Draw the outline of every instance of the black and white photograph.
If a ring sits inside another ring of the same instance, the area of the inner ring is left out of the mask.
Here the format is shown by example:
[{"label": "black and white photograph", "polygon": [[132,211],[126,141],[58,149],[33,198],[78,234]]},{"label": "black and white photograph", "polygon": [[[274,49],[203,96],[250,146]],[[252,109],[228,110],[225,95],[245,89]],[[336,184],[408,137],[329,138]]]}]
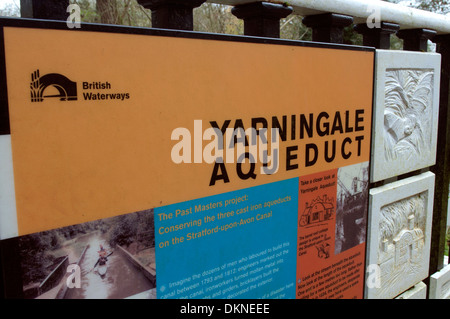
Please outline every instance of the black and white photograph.
[{"label": "black and white photograph", "polygon": [[338,176],[336,218],[335,241],[335,254],[337,254],[365,242],[366,233],[368,202],[369,170],[369,162],[364,162],[353,165],[344,167],[338,169]]},{"label": "black and white photograph", "polygon": [[119,299],[133,297],[156,299],[155,237],[154,232],[154,218],[153,209],[137,212],[66,227],[23,236],[19,238],[19,245],[24,297],[31,299]]}]

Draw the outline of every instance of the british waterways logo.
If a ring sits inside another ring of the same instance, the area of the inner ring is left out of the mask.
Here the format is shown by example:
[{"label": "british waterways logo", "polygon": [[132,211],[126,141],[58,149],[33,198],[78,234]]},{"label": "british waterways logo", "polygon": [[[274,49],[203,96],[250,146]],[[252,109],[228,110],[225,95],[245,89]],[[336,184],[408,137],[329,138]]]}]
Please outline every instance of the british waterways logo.
[{"label": "british waterways logo", "polygon": [[[61,101],[74,101],[78,100],[77,87],[77,82],[72,81],[64,75],[56,73],[51,73],[41,76],[39,69],[31,73],[31,81],[30,85],[32,102],[41,102],[45,99],[52,98],[57,98]],[[112,86],[110,82],[91,81],[91,82],[83,81],[81,87],[82,91],[82,99],[87,101],[116,100],[123,101],[130,98],[130,93],[126,92],[111,92]]]},{"label": "british waterways logo", "polygon": [[[30,85],[31,91],[31,102],[42,102],[46,98],[58,98],[63,101],[77,100],[77,83],[70,80],[65,76],[57,73],[52,73],[40,76],[40,71],[36,69],[31,75],[31,81]],[[49,94],[44,94],[49,91],[53,92]]]}]

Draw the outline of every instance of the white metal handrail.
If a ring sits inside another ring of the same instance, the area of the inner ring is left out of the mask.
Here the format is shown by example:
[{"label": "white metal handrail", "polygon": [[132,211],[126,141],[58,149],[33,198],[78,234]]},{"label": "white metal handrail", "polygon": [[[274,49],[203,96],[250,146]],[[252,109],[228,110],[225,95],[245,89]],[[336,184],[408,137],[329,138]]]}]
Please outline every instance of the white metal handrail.
[{"label": "white metal handrail", "polygon": [[[422,28],[435,30],[439,34],[446,34],[450,33],[450,16],[426,11],[408,7],[401,5],[378,0],[294,0],[282,1],[270,0],[266,2],[279,3],[285,3],[294,8],[294,13],[303,16],[330,12],[335,13],[348,15],[354,18],[355,23],[365,23],[367,19],[377,15],[381,21],[399,24],[401,29],[409,29]],[[208,0],[208,2],[229,5],[237,5],[246,3],[257,2],[254,0]]]}]

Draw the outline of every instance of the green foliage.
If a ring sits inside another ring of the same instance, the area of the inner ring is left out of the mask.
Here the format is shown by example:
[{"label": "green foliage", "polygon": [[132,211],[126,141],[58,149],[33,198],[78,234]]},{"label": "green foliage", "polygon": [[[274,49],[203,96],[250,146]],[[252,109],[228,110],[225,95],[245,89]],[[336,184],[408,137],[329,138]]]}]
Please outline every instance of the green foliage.
[{"label": "green foliage", "polygon": [[423,0],[417,5],[415,5],[416,8],[428,11],[444,14],[450,12],[450,1],[446,0]]},{"label": "green foliage", "polygon": [[382,1],[393,3],[397,3],[402,2],[402,4],[407,5],[407,6],[419,9],[433,12],[443,14],[450,12],[450,1],[448,0],[410,0],[409,2],[405,2],[405,0],[384,0]]},{"label": "green foliage", "polygon": [[151,27],[151,11],[142,7],[142,6],[138,4],[136,0],[70,0],[71,3],[79,5],[81,10],[81,18],[82,22],[95,23],[111,24],[144,27]]},{"label": "green foliage", "polygon": [[119,216],[115,220],[109,233],[109,244],[113,247],[117,245],[128,245],[134,242],[149,247],[154,246],[154,218],[153,209],[142,211],[136,213]]},{"label": "green foliage", "polygon": [[402,50],[403,48],[403,40],[399,38],[395,35],[391,35],[390,42],[390,48],[393,50]]},{"label": "green foliage", "polygon": [[303,16],[292,14],[287,17],[283,19],[281,19],[280,24],[280,38],[285,39],[294,40],[298,40],[311,41],[312,37],[312,30],[306,27],[302,22]]},{"label": "green foliage", "polygon": [[352,25],[345,27],[343,33],[343,42],[344,44],[355,45],[362,45],[363,43],[363,36],[360,34],[354,31],[354,26],[352,23]]},{"label": "green foliage", "polygon": [[59,241],[56,234],[52,231],[51,231],[25,236],[20,238],[20,243],[21,263],[23,275],[23,279],[26,284],[33,281],[38,282],[44,279],[47,274],[47,268],[54,263],[54,255],[48,254],[48,250],[59,247]]},{"label": "green foliage", "polygon": [[87,0],[76,0],[78,1],[71,0],[70,3],[79,5],[81,13],[81,20],[84,22],[88,22],[93,23],[99,21],[99,16],[96,10],[95,9],[95,5],[93,1]]},{"label": "green foliage", "polygon": [[231,6],[209,3],[204,3],[199,7],[194,9],[193,13],[194,15],[194,31],[215,33],[230,34],[238,35],[243,33],[243,22],[239,19],[234,16],[231,12]]}]

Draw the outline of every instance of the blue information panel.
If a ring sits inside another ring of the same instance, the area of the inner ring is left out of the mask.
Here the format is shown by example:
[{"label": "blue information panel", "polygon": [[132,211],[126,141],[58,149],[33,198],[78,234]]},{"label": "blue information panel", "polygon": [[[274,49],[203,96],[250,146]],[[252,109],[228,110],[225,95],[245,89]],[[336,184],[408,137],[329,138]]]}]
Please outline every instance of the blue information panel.
[{"label": "blue information panel", "polygon": [[295,298],[297,228],[298,208],[298,178],[278,182],[167,206],[155,209],[155,230],[158,298]]}]

